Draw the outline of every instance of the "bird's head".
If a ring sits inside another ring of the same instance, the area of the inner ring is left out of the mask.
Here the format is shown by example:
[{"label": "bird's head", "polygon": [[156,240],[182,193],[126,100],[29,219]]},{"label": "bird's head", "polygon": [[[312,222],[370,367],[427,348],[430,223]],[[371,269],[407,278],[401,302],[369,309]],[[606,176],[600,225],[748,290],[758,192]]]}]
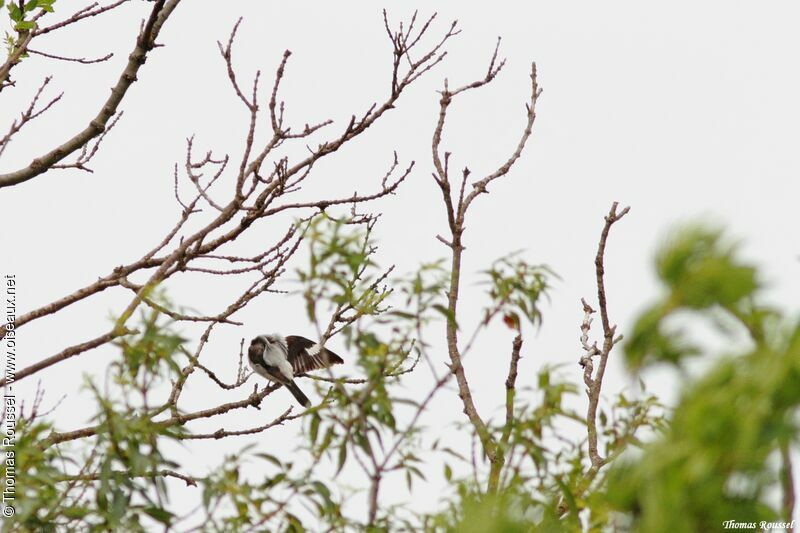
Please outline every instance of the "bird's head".
[{"label": "bird's head", "polygon": [[251,340],[250,349],[255,349],[264,350],[269,346],[270,342],[267,335],[259,335]]},{"label": "bird's head", "polygon": [[262,353],[285,342],[281,336],[277,334],[263,334],[252,339],[250,345],[250,351],[256,350]]}]

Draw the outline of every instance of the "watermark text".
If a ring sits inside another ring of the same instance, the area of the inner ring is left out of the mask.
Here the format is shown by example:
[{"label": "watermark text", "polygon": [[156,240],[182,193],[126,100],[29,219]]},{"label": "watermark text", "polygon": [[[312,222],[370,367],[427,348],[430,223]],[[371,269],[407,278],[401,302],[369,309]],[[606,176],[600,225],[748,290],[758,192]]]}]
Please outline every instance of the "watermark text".
[{"label": "watermark text", "polygon": [[14,274],[7,274],[3,277],[4,293],[4,317],[2,325],[5,334],[2,342],[5,364],[3,375],[6,383],[3,393],[3,425],[0,437],[0,472],[2,472],[2,516],[7,517],[13,516],[15,512],[14,503],[17,495],[16,478],[16,436],[17,406],[14,391],[17,362],[17,338],[15,326],[17,311],[17,282]]}]

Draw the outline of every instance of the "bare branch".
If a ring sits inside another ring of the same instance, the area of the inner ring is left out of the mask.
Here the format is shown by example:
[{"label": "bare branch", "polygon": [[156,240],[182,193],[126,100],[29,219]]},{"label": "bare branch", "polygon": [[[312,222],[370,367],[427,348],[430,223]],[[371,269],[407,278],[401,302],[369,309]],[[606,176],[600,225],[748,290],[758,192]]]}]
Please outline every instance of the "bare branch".
[{"label": "bare branch", "polygon": [[180,440],[220,439],[235,436],[250,435],[259,433],[276,426],[281,425],[286,421],[295,419],[301,417],[305,413],[301,413],[294,415],[290,415],[293,408],[291,407],[277,418],[270,422],[264,425],[244,430],[226,430],[222,428],[212,433],[204,434],[190,434],[181,436]]},{"label": "bare branch", "polygon": [[[597,425],[597,414],[605,371],[609,355],[614,346],[622,340],[622,335],[615,337],[616,325],[611,325],[608,317],[607,298],[604,278],[605,270],[604,262],[607,240],[612,226],[629,212],[630,208],[626,207],[617,214],[618,202],[614,202],[608,214],[604,217],[605,223],[599,240],[598,249],[595,259],[595,271],[599,304],[603,328],[604,338],[602,349],[597,348],[597,343],[590,343],[589,335],[592,321],[592,315],[596,312],[583,298],[581,302],[584,313],[584,318],[580,327],[581,333],[580,342],[585,353],[580,360],[580,364],[583,368],[583,378],[589,403],[587,410],[586,421],[589,459],[591,464],[575,496],[579,496],[586,490],[602,468],[616,456],[602,457],[599,452]],[[562,500],[557,507],[560,515],[565,514],[569,509],[566,502]],[[593,374],[594,368],[594,357],[600,357],[597,372]],[[621,446],[615,453],[621,453]]]},{"label": "bare branch", "polygon": [[[538,99],[541,94],[541,90],[538,86],[536,65],[534,62],[531,67],[531,97],[530,102],[526,105],[527,117],[527,122],[523,133],[513,154],[496,171],[482,179],[472,184],[472,189],[463,202],[463,210],[465,211],[478,195],[487,192],[486,186],[496,179],[507,174],[510,169],[519,158],[531,134],[534,121],[536,117],[535,110],[535,106]],[[502,67],[502,63],[496,69],[497,72]]]},{"label": "bare branch", "polygon": [[[112,117],[117,113],[118,108],[134,81],[149,52],[155,47],[155,41],[159,30],[165,19],[160,17],[171,12],[181,0],[170,0],[165,7],[165,0],[157,0],[154,4],[147,22],[137,38],[135,46],[126,65],[109,97],[103,104],[99,112],[87,127],[58,147],[35,159],[26,168],[0,175],[0,188],[16,185],[29,180],[45,172],[69,155],[85,146],[91,139],[103,133]],[[0,80],[4,80],[7,75],[0,67]],[[54,29],[57,25],[40,31],[38,35]],[[85,14],[78,20],[93,15]],[[117,6],[113,5],[107,8],[109,9]]]},{"label": "bare branch", "polygon": [[458,201],[454,205],[449,169],[450,152],[441,155],[440,147],[448,109],[454,97],[466,91],[484,86],[492,81],[504,66],[504,61],[498,62],[499,39],[485,76],[478,80],[451,91],[446,80],[441,95],[438,120],[434,130],[431,149],[435,171],[433,178],[441,190],[451,236],[449,240],[437,237],[451,249],[451,265],[448,301],[447,340],[450,370],[455,376],[464,412],[475,430],[491,466],[488,490],[491,494],[498,489],[499,475],[505,461],[503,448],[492,434],[477,410],[462,362],[464,352],[460,350],[458,336],[458,305],[462,258],[464,250],[463,240],[466,212],[477,195],[486,191],[486,186],[492,181],[506,174],[519,158],[530,136],[535,118],[535,104],[541,92],[537,85],[535,63],[531,69],[531,98],[526,107],[527,123],[516,149],[501,167],[491,174],[473,184],[473,190],[465,195],[465,188],[470,172],[468,168],[463,169]]},{"label": "bare branch", "polygon": [[516,384],[518,364],[521,357],[520,353],[523,342],[522,336],[518,334],[513,341],[508,374],[505,384],[506,390],[506,420],[501,440],[504,445],[509,442],[511,430],[514,422],[514,398],[516,390],[515,384]]},{"label": "bare branch", "polygon": [[28,48],[28,53],[62,61],[69,62],[73,62],[83,64],[91,64],[103,62],[113,57],[114,53],[109,53],[102,57],[93,59],[79,58],[74,58],[62,56],[35,50]]},{"label": "bare branch", "polygon": [[61,164],[55,164],[50,167],[53,169],[66,169],[73,168],[91,173],[94,171],[86,165],[92,160],[98,151],[101,144],[107,135],[114,127],[122,116],[124,112],[120,111],[111,121],[105,129],[95,141],[90,150],[89,143],[82,146],[81,152],[75,161],[71,163]]},{"label": "bare branch", "polygon": [[[599,351],[595,345],[588,347],[588,334],[591,321],[590,315],[595,311],[582,299],[585,314],[584,325],[580,326],[583,331],[581,341],[587,354],[582,358],[581,363],[584,367],[584,380],[587,384],[587,393],[589,400],[589,405],[587,413],[587,427],[589,438],[589,455],[593,467],[600,468],[606,461],[599,455],[597,438],[596,419],[603,380],[609,354],[616,343],[620,341],[622,337],[614,338],[616,327],[611,325],[608,317],[607,300],[604,278],[605,269],[604,264],[604,257],[607,240],[612,225],[626,215],[629,211],[629,207],[624,208],[618,215],[617,211],[618,203],[614,202],[608,214],[605,218],[605,223],[600,237],[595,264],[598,299],[604,335],[603,349]],[[595,355],[599,355],[600,359],[599,366],[596,374],[593,378],[591,374],[592,367],[591,358]]]},{"label": "bare branch", "polygon": [[[119,474],[129,477],[145,477],[149,478],[156,477],[171,477],[183,480],[187,486],[197,487],[197,479],[168,469],[162,469],[154,472],[138,473],[127,471],[117,471],[112,473]],[[66,476],[56,479],[57,482],[94,481],[101,480],[101,474],[81,474],[73,476]]]},{"label": "bare branch", "polygon": [[[255,391],[246,398],[242,400],[219,405],[215,407],[189,413],[174,415],[167,419],[155,422],[162,428],[167,428],[179,425],[182,426],[188,422],[203,418],[208,418],[229,412],[230,411],[250,407],[260,408],[260,405],[264,398],[279,388],[281,385],[270,385],[260,392]],[[84,438],[96,435],[101,426],[92,426],[69,432],[52,432],[43,442],[43,446],[47,446]]]},{"label": "bare branch", "polygon": [[50,82],[53,77],[47,76],[37,91],[34,97],[26,110],[21,113],[20,118],[13,122],[8,132],[0,141],[0,157],[2,155],[14,135],[20,131],[26,124],[34,120],[47,111],[57,102],[63,97],[63,92],[51,100],[44,106],[36,111],[35,107],[45,88]]},{"label": "bare branch", "polygon": [[[48,367],[65,360],[108,343],[119,337],[131,334],[138,333],[134,330],[130,330],[126,328],[119,328],[89,341],[69,347],[59,353],[44,359],[17,372],[14,377],[14,381],[18,381],[36,373]],[[0,386],[4,387],[8,384],[7,380],[4,376],[0,381]]]},{"label": "bare branch", "polygon": [[45,34],[70,25],[83,20],[102,14],[111,10],[131,0],[119,0],[103,7],[98,7],[98,3],[93,3],[81,9],[66,19],[53,25],[41,28],[37,28],[34,32],[36,36]]},{"label": "bare branch", "polygon": [[238,97],[250,111],[255,111],[256,105],[256,99],[249,100],[243,93],[238,83],[232,62],[232,47],[239,27],[243,19],[240,17],[235,24],[230,35],[226,46],[224,48],[221,42],[217,42],[220,53],[226,62],[228,77]]}]

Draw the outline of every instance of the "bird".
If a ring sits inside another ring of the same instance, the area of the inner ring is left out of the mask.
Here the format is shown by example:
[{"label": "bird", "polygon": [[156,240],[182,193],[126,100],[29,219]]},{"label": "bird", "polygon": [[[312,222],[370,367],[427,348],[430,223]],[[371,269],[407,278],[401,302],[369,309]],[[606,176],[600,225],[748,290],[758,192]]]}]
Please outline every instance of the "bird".
[{"label": "bird", "polygon": [[342,363],[343,359],[333,352],[320,344],[301,336],[293,335],[285,337],[276,333],[259,335],[252,339],[248,351],[248,358],[252,369],[258,374],[287,388],[297,401],[306,408],[311,405],[309,398],[303,393],[294,381],[296,375]]}]

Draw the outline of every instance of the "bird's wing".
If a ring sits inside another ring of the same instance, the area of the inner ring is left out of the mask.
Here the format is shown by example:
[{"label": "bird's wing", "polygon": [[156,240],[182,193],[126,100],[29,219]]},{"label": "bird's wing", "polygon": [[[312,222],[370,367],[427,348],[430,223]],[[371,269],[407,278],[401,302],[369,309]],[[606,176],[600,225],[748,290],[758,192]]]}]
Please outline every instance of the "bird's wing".
[{"label": "bird's wing", "polygon": [[343,361],[338,355],[314,342],[301,336],[287,336],[286,338],[288,349],[288,360],[296,374],[303,373],[337,364],[343,363]]}]

